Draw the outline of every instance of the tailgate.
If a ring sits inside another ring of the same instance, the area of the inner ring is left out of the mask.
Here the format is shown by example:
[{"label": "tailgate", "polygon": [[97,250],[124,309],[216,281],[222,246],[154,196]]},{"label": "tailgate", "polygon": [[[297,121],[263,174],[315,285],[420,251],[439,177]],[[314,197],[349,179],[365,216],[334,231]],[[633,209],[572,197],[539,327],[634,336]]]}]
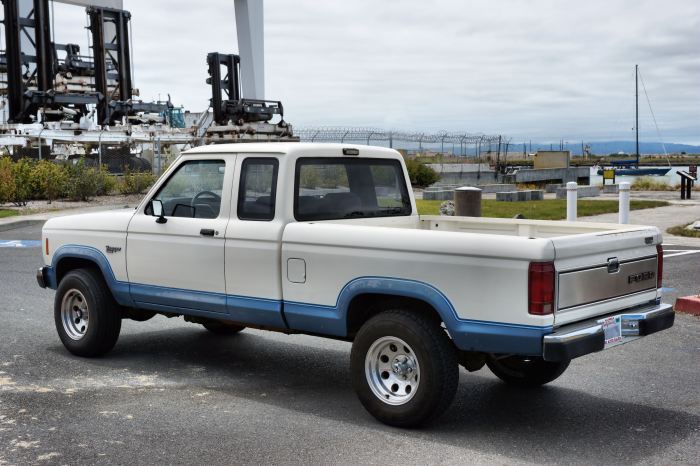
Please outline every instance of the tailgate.
[{"label": "tailgate", "polygon": [[658,263],[657,245],[661,240],[661,235],[655,227],[622,227],[620,230],[552,238],[555,249],[555,267],[557,272],[555,326],[613,312],[653,301],[659,296],[657,283]]}]

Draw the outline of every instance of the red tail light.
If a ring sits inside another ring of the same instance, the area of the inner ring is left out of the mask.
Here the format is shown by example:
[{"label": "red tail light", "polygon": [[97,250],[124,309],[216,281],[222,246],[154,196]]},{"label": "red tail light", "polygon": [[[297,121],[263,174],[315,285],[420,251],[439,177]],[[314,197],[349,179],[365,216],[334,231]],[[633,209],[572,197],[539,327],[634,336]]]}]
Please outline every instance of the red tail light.
[{"label": "red tail light", "polygon": [[661,244],[656,245],[657,253],[657,287],[660,288],[662,287],[663,269],[663,248]]},{"label": "red tail light", "polygon": [[544,315],[553,314],[554,310],[555,268],[553,262],[532,262],[529,266],[529,313],[535,315]]}]

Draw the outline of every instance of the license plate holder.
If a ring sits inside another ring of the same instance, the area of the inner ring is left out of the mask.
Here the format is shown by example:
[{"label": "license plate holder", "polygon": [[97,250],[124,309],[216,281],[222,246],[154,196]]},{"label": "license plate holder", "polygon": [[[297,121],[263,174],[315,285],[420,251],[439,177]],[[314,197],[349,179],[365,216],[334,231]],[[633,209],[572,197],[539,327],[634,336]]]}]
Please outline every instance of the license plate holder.
[{"label": "license plate holder", "polygon": [[605,348],[617,345],[623,343],[622,328],[622,320],[620,315],[600,320],[597,322],[602,325],[605,339]]}]

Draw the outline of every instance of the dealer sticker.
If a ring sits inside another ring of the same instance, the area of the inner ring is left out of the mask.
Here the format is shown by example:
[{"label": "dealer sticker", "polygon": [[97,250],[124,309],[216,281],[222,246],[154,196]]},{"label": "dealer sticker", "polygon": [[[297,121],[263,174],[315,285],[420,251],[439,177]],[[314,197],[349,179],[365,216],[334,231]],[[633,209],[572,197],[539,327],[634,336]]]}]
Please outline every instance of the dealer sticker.
[{"label": "dealer sticker", "polygon": [[600,321],[604,332],[606,346],[616,343],[621,342],[623,338],[621,334],[621,316],[614,316]]}]

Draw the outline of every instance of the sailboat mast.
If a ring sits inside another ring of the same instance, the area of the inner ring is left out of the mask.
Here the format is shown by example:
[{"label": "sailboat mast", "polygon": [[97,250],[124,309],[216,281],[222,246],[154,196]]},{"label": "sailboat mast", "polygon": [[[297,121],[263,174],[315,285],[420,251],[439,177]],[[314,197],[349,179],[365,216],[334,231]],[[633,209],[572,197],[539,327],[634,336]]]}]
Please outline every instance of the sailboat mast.
[{"label": "sailboat mast", "polygon": [[635,65],[635,120],[636,142],[636,156],[637,166],[639,166],[640,155],[639,150],[639,120],[638,97],[638,65]]}]

